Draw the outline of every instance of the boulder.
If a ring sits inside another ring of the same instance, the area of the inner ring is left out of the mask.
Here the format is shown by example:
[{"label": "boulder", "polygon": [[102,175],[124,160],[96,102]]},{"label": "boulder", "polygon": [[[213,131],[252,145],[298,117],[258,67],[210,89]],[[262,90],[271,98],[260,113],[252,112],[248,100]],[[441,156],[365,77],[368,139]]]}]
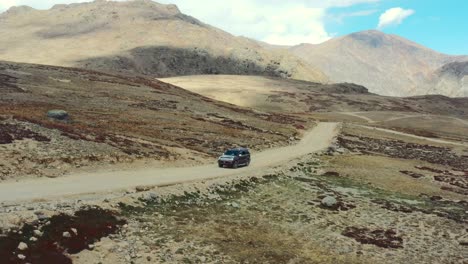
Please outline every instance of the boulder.
[{"label": "boulder", "polygon": [[321,202],[321,205],[325,207],[331,208],[335,207],[338,203],[338,202],[335,197],[330,196],[326,196],[328,197],[323,198]]},{"label": "boulder", "polygon": [[44,233],[39,230],[34,230],[33,233],[35,236],[40,237],[43,235],[43,234]]},{"label": "boulder", "polygon": [[24,242],[20,242],[17,248],[22,251],[26,250],[27,248],[28,250],[28,245],[25,243]]},{"label": "boulder", "polygon": [[47,117],[51,118],[56,120],[65,121],[69,119],[69,115],[66,111],[62,110],[49,110],[47,113]]}]

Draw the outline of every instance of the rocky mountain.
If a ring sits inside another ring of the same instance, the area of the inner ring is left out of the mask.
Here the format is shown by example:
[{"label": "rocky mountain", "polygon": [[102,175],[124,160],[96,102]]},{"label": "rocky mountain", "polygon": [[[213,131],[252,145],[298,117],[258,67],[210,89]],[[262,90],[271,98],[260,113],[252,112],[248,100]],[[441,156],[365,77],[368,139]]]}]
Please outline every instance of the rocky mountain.
[{"label": "rocky mountain", "polygon": [[0,15],[0,59],[10,61],[44,64],[62,66],[76,66],[96,70],[129,73],[137,73],[157,77],[197,74],[233,74],[274,76],[323,82],[328,80],[323,73],[315,69],[285,50],[269,50],[255,41],[241,37],[237,37],[213,27],[180,12],[176,5],[164,5],[148,0],[118,2],[98,0],[94,2],[66,5],[57,5],[49,10],[38,10],[28,7],[14,7]]},{"label": "rocky mountain", "polygon": [[434,81],[433,91],[431,92],[436,92],[440,90],[444,90],[449,91],[453,94],[461,94],[461,96],[468,97],[468,60],[463,62],[455,62],[449,63],[443,66],[436,71],[433,79]]},{"label": "rocky mountain", "polygon": [[439,68],[448,63],[468,60],[468,56],[451,56],[440,53],[398,36],[386,34],[379,31],[372,30],[355,33],[332,39],[324,43],[316,45],[304,44],[290,48],[293,53],[306,60],[309,64],[317,66],[334,82],[350,82],[360,84],[369,88],[372,92],[384,95],[399,96],[424,95],[430,93],[452,96],[468,96],[464,90],[459,88],[459,85],[451,82],[443,82],[444,84],[436,85],[439,81],[440,72]]}]

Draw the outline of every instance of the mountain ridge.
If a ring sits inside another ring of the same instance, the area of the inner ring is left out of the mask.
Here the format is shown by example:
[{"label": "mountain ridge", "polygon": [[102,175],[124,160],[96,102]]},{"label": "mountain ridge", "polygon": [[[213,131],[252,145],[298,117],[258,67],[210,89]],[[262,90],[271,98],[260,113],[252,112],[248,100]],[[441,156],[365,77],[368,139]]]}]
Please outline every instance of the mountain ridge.
[{"label": "mountain ridge", "polygon": [[[95,69],[147,75],[157,77],[172,76],[176,74],[207,74],[211,73],[234,74],[259,74],[288,78],[304,79],[312,81],[327,82],[327,77],[320,71],[311,67],[289,52],[280,50],[268,50],[252,40],[242,37],[236,37],[222,30],[206,24],[193,17],[184,14],[174,5],[166,5],[147,0],[126,2],[100,1],[67,5],[59,5],[47,10],[28,9],[21,12],[16,8],[11,9],[1,15],[4,27],[0,28],[0,34],[5,37],[0,42],[0,59],[11,61],[73,67],[91,67],[97,65]],[[174,47],[173,54],[182,49],[191,56],[183,65],[188,68],[177,69],[171,64],[172,60],[180,60],[185,58],[175,57],[166,58],[166,54],[160,53],[151,60],[140,61],[131,54],[134,49],[151,48],[143,57],[154,56],[154,47]],[[212,59],[217,63],[208,68],[205,61]],[[210,56],[198,56],[195,49],[206,53]],[[117,70],[115,63],[106,64],[115,60],[120,61]],[[165,75],[158,74],[158,69],[165,69]],[[141,64],[145,65],[145,71],[141,72]],[[85,64],[86,60],[93,60],[93,63]],[[102,59],[97,64],[95,58]],[[126,58],[122,64],[121,58]],[[230,67],[225,67],[227,62]],[[193,57],[197,57],[194,63]]]},{"label": "mountain ridge", "polygon": [[436,70],[446,64],[458,61],[468,60],[468,56],[453,56],[444,54],[397,35],[388,34],[375,30],[367,30],[353,33],[329,40],[321,44],[302,44],[289,48],[293,53],[301,57],[311,65],[320,65],[320,69],[334,82],[351,82],[366,86],[373,92],[384,95],[397,96],[407,96],[425,94],[430,91],[450,96],[468,96],[464,90],[451,87],[446,88],[436,87],[437,77]]}]

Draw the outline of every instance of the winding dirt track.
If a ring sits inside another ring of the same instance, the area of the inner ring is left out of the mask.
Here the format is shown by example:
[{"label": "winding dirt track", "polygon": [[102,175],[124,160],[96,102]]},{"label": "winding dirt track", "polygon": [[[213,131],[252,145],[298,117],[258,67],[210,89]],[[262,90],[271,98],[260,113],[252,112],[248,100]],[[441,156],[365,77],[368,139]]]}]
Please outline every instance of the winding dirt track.
[{"label": "winding dirt track", "polygon": [[380,131],[392,134],[404,136],[423,140],[436,143],[446,144],[453,145],[457,146],[468,147],[468,143],[462,142],[458,142],[440,139],[424,137],[402,132],[382,128],[365,126],[361,125],[353,125],[355,126],[372,130]]},{"label": "winding dirt track", "polygon": [[77,174],[54,179],[44,178],[14,182],[0,183],[0,202],[40,199],[52,199],[67,196],[94,193],[100,193],[125,189],[143,185],[159,186],[224,177],[253,174],[270,167],[287,162],[295,158],[327,148],[338,133],[338,123],[320,123],[306,134],[299,144],[285,147],[267,150],[259,153],[253,153],[251,165],[246,168],[234,169],[220,169],[215,164],[195,167],[185,168],[147,168],[130,171],[108,172],[100,172],[84,174]]}]

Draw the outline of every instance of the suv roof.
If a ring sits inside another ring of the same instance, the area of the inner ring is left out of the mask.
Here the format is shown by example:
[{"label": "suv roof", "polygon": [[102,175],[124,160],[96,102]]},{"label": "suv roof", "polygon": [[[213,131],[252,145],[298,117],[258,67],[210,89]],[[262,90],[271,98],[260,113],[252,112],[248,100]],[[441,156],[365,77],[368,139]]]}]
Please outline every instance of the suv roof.
[{"label": "suv roof", "polygon": [[241,147],[237,147],[235,148],[227,149],[230,150],[245,151],[249,151],[247,150],[249,149]]}]

